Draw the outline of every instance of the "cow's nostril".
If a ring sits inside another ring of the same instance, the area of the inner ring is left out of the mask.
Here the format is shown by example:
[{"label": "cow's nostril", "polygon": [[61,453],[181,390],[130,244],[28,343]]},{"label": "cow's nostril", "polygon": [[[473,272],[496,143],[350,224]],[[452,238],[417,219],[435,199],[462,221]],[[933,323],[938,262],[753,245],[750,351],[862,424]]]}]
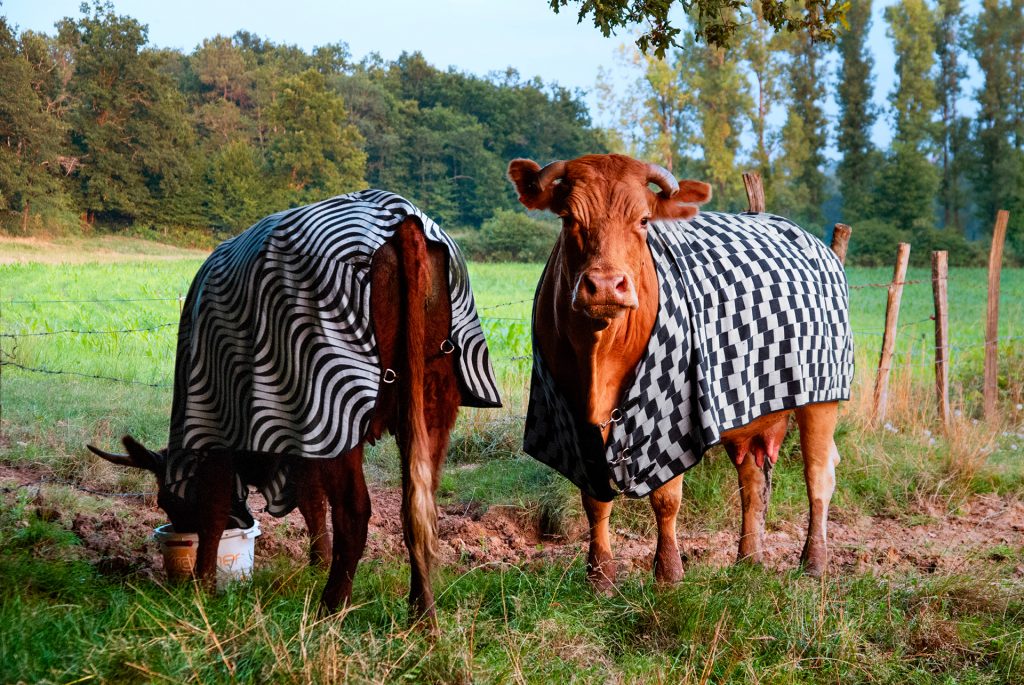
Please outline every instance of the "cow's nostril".
[{"label": "cow's nostril", "polygon": [[583,285],[586,290],[587,294],[593,296],[597,294],[598,290],[598,285],[589,275],[585,275],[583,279]]},{"label": "cow's nostril", "polygon": [[627,278],[624,274],[618,280],[615,287],[616,291],[620,293],[625,293],[629,290]]}]

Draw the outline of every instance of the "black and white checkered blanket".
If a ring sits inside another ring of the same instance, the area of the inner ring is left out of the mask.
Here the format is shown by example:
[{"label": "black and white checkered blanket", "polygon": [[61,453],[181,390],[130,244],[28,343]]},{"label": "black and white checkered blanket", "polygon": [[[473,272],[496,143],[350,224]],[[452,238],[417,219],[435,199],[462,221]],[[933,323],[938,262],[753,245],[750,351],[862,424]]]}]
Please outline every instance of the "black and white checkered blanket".
[{"label": "black and white checkered blanket", "polygon": [[[179,330],[166,481],[173,493],[189,502],[194,499],[193,477],[203,452],[218,451],[331,458],[352,449],[366,437],[379,389],[382,373],[370,316],[370,266],[373,256],[407,216],[419,217],[428,240],[447,246],[452,307],[451,333],[465,406],[500,407],[500,399],[464,261],[456,243],[416,207],[398,195],[378,190],[366,190],[274,214],[217,247],[198,271],[184,304]],[[283,515],[296,506],[284,461],[261,489],[272,515]],[[238,478],[232,524],[246,528],[253,522],[244,503],[248,488]]]},{"label": "black and white checkered blanket", "polygon": [[523,448],[528,454],[558,470],[583,490],[598,499],[609,500],[618,493],[640,498],[699,462],[705,451],[720,441],[722,432],[745,425],[760,415],[813,403],[848,399],[853,373],[853,345],[849,319],[847,283],[843,266],[829,248],[789,220],[774,215],[703,212],[689,221],[655,221],[649,225],[648,244],[658,273],[660,302],[655,326],[633,383],[622,396],[606,445],[597,427],[579,422],[565,397],[557,390],[534,341],[534,364]]}]

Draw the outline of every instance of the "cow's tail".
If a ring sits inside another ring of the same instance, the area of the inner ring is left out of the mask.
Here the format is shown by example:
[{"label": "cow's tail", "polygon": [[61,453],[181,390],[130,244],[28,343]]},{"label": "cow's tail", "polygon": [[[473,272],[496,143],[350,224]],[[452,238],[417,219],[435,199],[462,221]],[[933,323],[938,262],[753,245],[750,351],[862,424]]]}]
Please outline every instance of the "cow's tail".
[{"label": "cow's tail", "polygon": [[434,500],[434,470],[431,441],[425,413],[425,356],[426,300],[430,285],[429,265],[425,235],[414,220],[407,220],[399,229],[399,249],[401,256],[401,271],[405,275],[406,291],[406,321],[398,328],[406,330],[406,372],[404,414],[401,419],[405,425],[407,450],[403,467],[403,525],[405,541],[419,576],[425,580],[429,577],[437,546],[437,513]]}]

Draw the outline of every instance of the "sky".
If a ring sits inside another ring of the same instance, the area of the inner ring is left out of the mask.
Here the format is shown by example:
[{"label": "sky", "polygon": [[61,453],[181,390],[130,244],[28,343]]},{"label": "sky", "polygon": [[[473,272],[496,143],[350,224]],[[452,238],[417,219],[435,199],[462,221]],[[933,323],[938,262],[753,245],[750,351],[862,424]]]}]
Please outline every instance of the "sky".
[{"label": "sky", "polygon": [[[404,52],[421,51],[429,62],[441,68],[453,67],[479,75],[512,67],[526,78],[538,77],[582,92],[596,123],[600,122],[595,84],[599,67],[621,70],[615,55],[620,45],[633,42],[629,32],[606,38],[587,20],[578,25],[573,4],[555,15],[544,0],[334,0],[175,0],[171,3],[154,0],[113,0],[116,12],[134,17],[148,26],[151,44],[190,52],[205,38],[244,29],[278,43],[295,44],[307,50],[327,43],[346,42],[355,60],[375,51],[389,61]],[[0,0],[0,12],[16,27],[53,34],[55,22],[66,16],[78,17],[80,0]],[[876,0],[869,44],[875,57],[875,102],[882,108],[895,83],[895,59],[881,13],[894,0]],[[872,132],[876,144],[885,148],[891,137],[891,123],[882,116]],[[968,93],[981,83],[976,67],[972,64]],[[835,117],[837,110],[833,101],[826,104],[826,114]],[[965,2],[967,13],[973,12],[979,0]],[[971,113],[971,103],[964,101],[964,112]]]}]

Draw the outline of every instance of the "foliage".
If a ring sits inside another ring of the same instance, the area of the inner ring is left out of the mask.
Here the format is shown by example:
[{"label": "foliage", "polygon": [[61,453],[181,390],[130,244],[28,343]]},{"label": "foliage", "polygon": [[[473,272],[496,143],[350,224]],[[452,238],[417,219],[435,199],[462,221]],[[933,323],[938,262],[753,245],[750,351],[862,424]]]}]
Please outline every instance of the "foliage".
[{"label": "foliage", "polygon": [[973,128],[974,159],[969,172],[976,201],[976,214],[985,230],[989,230],[998,209],[1010,210],[1010,224],[1007,232],[1008,240],[1019,254],[1024,254],[1024,87],[1024,59],[1019,58],[1024,52],[1024,4],[1018,0],[983,0],[981,10],[971,25],[969,47],[984,77],[984,83],[976,93],[979,109]]},{"label": "foliage", "polygon": [[556,222],[549,219],[534,218],[518,210],[498,210],[493,217],[485,221],[479,232],[475,234],[468,234],[462,243],[468,258],[482,261],[539,262],[546,261],[558,236],[560,228]]},{"label": "foliage", "polygon": [[0,72],[6,89],[0,112],[0,227],[24,232],[41,222],[73,224],[78,213],[88,228],[128,231],[134,223],[153,231],[209,229],[237,232],[268,213],[372,185],[405,195],[447,228],[477,228],[499,209],[511,209],[517,203],[503,172],[510,158],[531,157],[543,162],[605,150],[604,136],[592,127],[580,94],[509,71],[484,78],[433,67],[419,54],[404,54],[390,64],[372,56],[357,64],[343,43],[321,46],[308,53],[290,45],[278,45],[244,31],[206,39],[190,53],[149,47],[147,27],[131,17],[118,15],[110,3],[96,0],[77,17],[62,20],[54,37],[25,32],[19,37],[0,19]]},{"label": "foliage", "polygon": [[896,244],[908,241],[908,234],[892,225],[880,219],[868,219],[857,223],[850,239],[848,255],[848,260],[851,265],[864,266],[887,266],[893,264],[896,252]]},{"label": "foliage", "polygon": [[827,141],[827,127],[823,107],[825,93],[821,47],[807,36],[794,33],[788,41],[789,64],[786,73],[788,109],[786,122],[782,130],[782,150],[773,173],[774,195],[770,209],[791,217],[804,226],[821,226],[823,222],[822,206],[825,200],[824,152]]},{"label": "foliage", "polygon": [[873,195],[875,188],[875,173],[880,159],[871,140],[871,130],[877,115],[871,102],[873,87],[871,76],[874,60],[866,45],[871,23],[871,0],[852,3],[847,16],[849,27],[840,34],[837,44],[841,62],[837,80],[837,95],[841,114],[838,126],[837,145],[841,158],[836,171],[842,194],[843,221],[853,224],[873,213]]},{"label": "foliage", "polygon": [[[646,27],[636,41],[638,48],[645,54],[652,48],[657,58],[662,58],[670,47],[682,47],[676,40],[683,30],[673,24],[669,16],[671,10],[678,4],[684,13],[695,16],[694,37],[715,48],[728,48],[748,18],[739,11],[745,9],[753,11],[744,0],[618,0],[599,2],[595,0],[579,0],[578,23],[590,15],[595,26],[607,37],[616,29],[638,24]],[[813,0],[803,3],[802,12],[786,0],[760,0],[749,5],[759,4],[762,15],[773,29],[806,32],[814,41],[831,41],[835,39],[837,25],[843,22],[849,3],[838,0]],[[569,4],[571,0],[549,0],[550,6],[556,13]]]},{"label": "foliage", "polygon": [[933,13],[922,0],[903,0],[897,4],[886,8],[885,16],[889,26],[888,32],[896,44],[898,85],[890,96],[895,128],[895,137],[880,176],[880,186],[877,192],[878,215],[905,231],[927,227],[933,223],[933,203],[938,191],[939,178],[931,158],[934,148],[934,130],[932,119],[937,107],[934,82],[931,73],[934,63],[935,46],[930,29],[934,21]]}]

